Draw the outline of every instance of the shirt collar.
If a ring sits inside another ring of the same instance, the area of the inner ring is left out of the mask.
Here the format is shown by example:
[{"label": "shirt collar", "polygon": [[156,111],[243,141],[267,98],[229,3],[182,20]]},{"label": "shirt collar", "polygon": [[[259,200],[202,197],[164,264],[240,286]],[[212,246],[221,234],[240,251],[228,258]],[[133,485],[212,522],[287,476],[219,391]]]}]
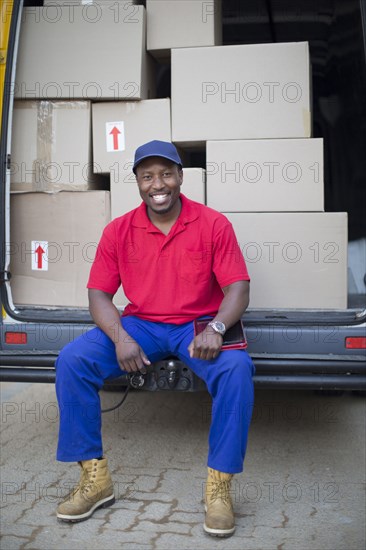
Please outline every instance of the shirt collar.
[{"label": "shirt collar", "polygon": [[[185,225],[193,221],[198,218],[199,214],[199,209],[195,202],[190,200],[184,195],[180,193],[180,197],[182,205],[181,211],[176,222],[181,225]],[[148,230],[157,229],[150,220],[147,214],[147,209],[146,205],[143,201],[138,208],[136,208],[131,221],[132,225],[136,227],[147,228]]]}]

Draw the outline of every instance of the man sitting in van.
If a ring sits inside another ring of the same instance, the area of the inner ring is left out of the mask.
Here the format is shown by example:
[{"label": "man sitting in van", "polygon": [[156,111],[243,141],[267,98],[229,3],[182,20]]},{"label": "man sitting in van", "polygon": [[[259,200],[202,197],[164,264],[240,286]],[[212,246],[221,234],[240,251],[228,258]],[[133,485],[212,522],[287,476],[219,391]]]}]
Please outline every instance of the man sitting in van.
[{"label": "man sitting in van", "polygon": [[[235,530],[234,515],[230,491],[233,474],[242,472],[253,401],[253,364],[245,349],[221,350],[225,332],[241,318],[249,303],[249,275],[232,227],[225,216],[206,206],[190,200],[180,192],[183,181],[182,162],[174,145],[168,142],[152,141],[136,149],[133,170],[143,202],[139,207],[109,223],[103,232],[88,281],[90,312],[97,327],[66,346],[61,352],[56,365],[56,389],[60,410],[60,426],[57,459],[66,462],[78,462],[82,469],[80,482],[58,507],[57,518],[68,522],[86,520],[96,509],[114,504],[113,485],[102,446],[99,391],[106,379],[115,378],[124,373],[145,372],[149,365],[170,355],[176,356],[204,380],[212,397],[212,418],[209,435],[208,470],[205,497],[205,532],[215,536],[230,536]],[[121,317],[113,302],[113,297],[121,284],[129,302]],[[207,315],[213,318],[202,333],[194,334],[194,321]],[[93,409],[93,419],[86,413]]]}]

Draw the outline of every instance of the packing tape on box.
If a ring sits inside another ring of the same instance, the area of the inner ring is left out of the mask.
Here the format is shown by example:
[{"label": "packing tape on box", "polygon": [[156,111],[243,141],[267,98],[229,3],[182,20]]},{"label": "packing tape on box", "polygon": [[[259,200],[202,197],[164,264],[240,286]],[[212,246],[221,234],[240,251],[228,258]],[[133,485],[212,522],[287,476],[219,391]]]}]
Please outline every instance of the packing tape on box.
[{"label": "packing tape on box", "polygon": [[53,128],[53,102],[42,100],[37,103],[37,156],[33,164],[33,184],[37,191],[43,191],[48,187],[51,180],[50,171],[52,167],[52,150],[55,139]]},{"label": "packing tape on box", "polygon": [[51,185],[54,191],[58,191],[59,187],[57,184],[57,174],[65,169],[65,166],[58,166],[55,162],[55,149],[57,145],[56,137],[57,133],[57,116],[56,111],[60,109],[90,109],[90,105],[88,101],[59,101],[41,100],[37,102],[37,143],[36,158],[33,162],[32,178],[35,191],[42,191],[49,192]]},{"label": "packing tape on box", "polygon": [[[45,192],[52,193],[64,190],[72,190],[79,191],[88,189],[89,184],[93,188],[99,188],[100,182],[90,178],[92,167],[90,163],[91,153],[91,105],[89,100],[14,100],[14,117],[12,141],[12,160],[11,193],[26,192]],[[72,147],[73,139],[77,139],[76,147]],[[77,147],[81,147],[82,151],[78,153]],[[75,129],[76,119],[79,124]],[[105,189],[104,182],[101,189]],[[77,131],[78,138],[74,137]]]}]

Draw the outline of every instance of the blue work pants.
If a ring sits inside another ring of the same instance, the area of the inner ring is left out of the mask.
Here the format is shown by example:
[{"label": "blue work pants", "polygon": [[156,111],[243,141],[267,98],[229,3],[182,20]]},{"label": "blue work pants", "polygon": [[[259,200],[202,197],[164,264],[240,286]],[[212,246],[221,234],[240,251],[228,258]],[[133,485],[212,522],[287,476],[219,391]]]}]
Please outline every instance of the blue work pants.
[{"label": "blue work pants", "polygon": [[[254,399],[252,376],[254,372],[254,366],[250,357],[245,350],[223,350],[216,359],[209,361],[191,358],[187,349],[194,336],[192,322],[179,325],[146,321],[132,316],[126,316],[121,319],[122,324],[127,333],[139,344],[152,363],[172,355],[177,356],[200,377],[204,380],[212,397],[212,407],[209,443],[208,466],[217,470],[228,473],[238,473],[242,471]],[[60,423],[57,459],[61,461],[76,461],[92,459],[103,455],[101,432],[101,410],[99,392],[106,379],[116,378],[123,373],[117,363],[114,342],[98,328],[94,328],[64,347],[56,361],[56,390],[60,413]]]}]

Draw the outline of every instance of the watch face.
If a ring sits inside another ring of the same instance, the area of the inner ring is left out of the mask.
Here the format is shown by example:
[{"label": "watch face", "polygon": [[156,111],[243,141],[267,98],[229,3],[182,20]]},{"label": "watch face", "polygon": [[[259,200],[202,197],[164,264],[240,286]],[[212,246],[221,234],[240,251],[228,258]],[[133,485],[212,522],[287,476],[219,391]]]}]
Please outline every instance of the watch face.
[{"label": "watch face", "polygon": [[226,328],[224,324],[225,323],[219,322],[214,323],[216,324],[217,329],[221,332],[225,332],[225,328]]},{"label": "watch face", "polygon": [[219,321],[215,321],[209,324],[217,332],[222,335],[225,333],[226,329],[225,324]]}]

